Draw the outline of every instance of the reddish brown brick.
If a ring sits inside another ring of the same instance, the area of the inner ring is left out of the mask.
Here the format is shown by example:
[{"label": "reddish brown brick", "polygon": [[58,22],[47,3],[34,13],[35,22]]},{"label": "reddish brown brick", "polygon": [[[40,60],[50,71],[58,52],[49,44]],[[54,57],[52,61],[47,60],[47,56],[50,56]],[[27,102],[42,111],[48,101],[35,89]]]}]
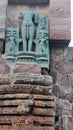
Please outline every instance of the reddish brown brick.
[{"label": "reddish brown brick", "polygon": [[40,108],[34,108],[33,113],[35,115],[39,115],[43,116],[41,115],[48,116],[54,116],[54,112],[53,109],[49,109],[45,108],[46,109]]},{"label": "reddish brown brick", "polygon": [[30,73],[41,74],[41,67],[38,65],[31,65],[33,64],[29,65],[28,64],[26,65],[17,65],[15,66],[13,71],[15,72],[13,73],[26,73],[24,72]]}]

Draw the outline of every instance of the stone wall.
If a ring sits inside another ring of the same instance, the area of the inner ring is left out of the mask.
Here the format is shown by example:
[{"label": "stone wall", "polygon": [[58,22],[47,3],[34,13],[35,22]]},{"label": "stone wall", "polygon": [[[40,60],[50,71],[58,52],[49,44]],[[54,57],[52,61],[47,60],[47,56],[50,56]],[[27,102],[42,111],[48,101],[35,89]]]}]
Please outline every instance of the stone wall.
[{"label": "stone wall", "polygon": [[73,114],[73,48],[62,48],[54,47],[56,48],[52,48],[50,54],[51,52],[50,67],[50,74],[52,75],[53,79],[53,92],[55,96],[56,106],[56,129],[61,130],[73,130],[73,116],[72,118]]},{"label": "stone wall", "polygon": [[[53,100],[54,102],[55,100],[55,126],[56,130],[73,130],[73,48],[67,48],[65,47],[69,44],[70,38],[70,6],[70,0],[61,1],[55,0],[51,0],[49,6],[43,7],[35,6],[29,8],[36,11],[41,15],[48,16],[48,18],[50,18],[50,50],[50,73],[49,73],[53,78],[53,84],[52,81],[50,86],[50,82],[52,79],[48,76],[42,76],[41,73],[41,69],[39,66],[35,67],[36,66],[30,66],[28,70],[27,68],[29,67],[17,66],[12,64],[9,65],[5,59],[5,55],[1,55],[2,54],[4,49],[5,31],[6,25],[9,26],[13,26],[20,27],[21,25],[22,20],[21,19],[20,12],[27,8],[27,6],[23,4],[24,5],[8,5],[8,0],[1,0],[0,3],[0,8],[1,6],[0,13],[2,14],[0,17],[0,69],[0,121],[0,129],[5,130],[20,130],[25,129],[30,130],[32,129],[37,130],[35,129],[42,130],[52,130],[55,128],[53,127],[54,121],[54,105]],[[27,72],[31,74],[24,74],[24,72]],[[38,79],[35,75],[38,73]],[[52,92],[52,84],[53,85],[53,94]],[[32,76],[32,72],[36,74]],[[48,82],[49,85],[45,84]],[[53,99],[53,95],[54,93],[54,100]],[[18,74],[21,73],[20,75]]]},{"label": "stone wall", "polygon": [[[53,42],[55,40],[57,40],[59,45],[59,40],[62,44],[62,41],[65,45],[65,42],[67,46],[68,45],[71,38],[71,18],[70,3],[71,5],[70,0],[64,0],[66,1],[60,0],[62,1],[54,0],[50,0],[50,4],[47,4],[47,6],[42,6],[40,7],[39,5],[37,6],[38,5],[34,6],[30,6],[30,9],[37,11],[40,14],[45,16],[49,16],[48,17],[50,20],[50,38],[52,41]],[[28,8],[28,6],[24,4],[24,3],[23,0],[22,1],[23,4],[21,5],[20,6],[20,2],[17,3],[19,4],[13,5],[14,4],[10,5],[9,3],[8,12],[7,10],[8,14],[8,19],[7,23],[10,23],[7,25],[12,25],[19,26],[20,22],[19,16],[19,12],[24,10],[24,9]],[[40,3],[43,3],[43,1],[41,0]],[[46,0],[44,0],[44,3],[46,3]],[[21,0],[16,0],[16,1],[20,1]]]},{"label": "stone wall", "polygon": [[12,74],[6,75],[8,74],[2,75],[0,75],[0,130],[37,130],[54,130],[54,100],[52,92],[52,79],[49,75],[45,76],[39,74],[23,73],[25,74]]}]

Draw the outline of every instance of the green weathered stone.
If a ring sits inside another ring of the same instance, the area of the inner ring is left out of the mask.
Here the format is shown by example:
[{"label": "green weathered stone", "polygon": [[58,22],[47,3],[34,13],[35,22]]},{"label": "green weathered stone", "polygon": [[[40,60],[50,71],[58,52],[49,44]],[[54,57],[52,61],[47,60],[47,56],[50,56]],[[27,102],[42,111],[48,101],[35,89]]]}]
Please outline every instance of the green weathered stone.
[{"label": "green weathered stone", "polygon": [[47,17],[41,16],[43,17],[40,17],[38,25],[37,34],[36,41],[36,45],[37,59],[37,63],[41,65],[41,67],[46,68],[50,67],[49,66],[49,21]]},{"label": "green weathered stone", "polygon": [[[20,13],[22,14],[24,19],[21,26],[21,38],[19,38],[19,29],[15,27],[8,27],[6,30],[6,36],[5,49],[6,59],[10,61],[11,62],[15,61],[16,64],[36,64],[36,65],[38,64],[42,67],[40,68],[45,68],[49,69],[49,22],[48,18],[43,16],[39,16],[35,11],[30,10],[26,10],[23,12]],[[22,52],[20,49],[20,44],[22,44]],[[33,45],[35,45],[34,50],[33,49]]]},{"label": "green weathered stone", "polygon": [[17,53],[19,50],[19,28],[13,27],[8,27],[6,30],[6,35],[5,46],[5,50],[6,58],[7,60],[11,60],[11,58],[13,62],[13,58],[15,61],[16,57],[15,59]]},{"label": "green weathered stone", "polygon": [[34,37],[35,29],[34,24],[37,24],[38,22],[38,14],[35,12],[30,10],[26,10],[22,13],[24,17],[24,19],[22,25],[22,35],[23,47],[23,51],[30,51],[28,52],[32,51],[32,46],[34,41]]}]

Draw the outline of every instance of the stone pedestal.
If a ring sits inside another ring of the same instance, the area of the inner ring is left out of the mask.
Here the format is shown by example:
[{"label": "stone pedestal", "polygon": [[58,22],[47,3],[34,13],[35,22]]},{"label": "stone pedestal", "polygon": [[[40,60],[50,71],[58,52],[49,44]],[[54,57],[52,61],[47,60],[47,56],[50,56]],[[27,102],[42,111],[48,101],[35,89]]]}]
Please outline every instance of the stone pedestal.
[{"label": "stone pedestal", "polygon": [[14,53],[10,52],[11,53],[6,53],[5,56],[7,61],[11,63],[14,63],[16,59],[16,55]]},{"label": "stone pedestal", "polygon": [[19,53],[18,51],[16,62],[18,64],[36,64],[36,54],[33,52],[26,52],[20,51]]}]

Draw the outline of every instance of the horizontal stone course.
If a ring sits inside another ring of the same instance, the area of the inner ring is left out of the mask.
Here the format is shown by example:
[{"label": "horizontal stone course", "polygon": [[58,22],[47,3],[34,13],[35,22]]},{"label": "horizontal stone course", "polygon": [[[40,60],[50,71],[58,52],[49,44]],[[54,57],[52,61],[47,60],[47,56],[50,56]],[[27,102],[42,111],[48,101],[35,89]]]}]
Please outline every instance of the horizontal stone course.
[{"label": "horizontal stone course", "polygon": [[25,74],[17,73],[19,74],[15,74],[11,75],[13,74],[7,75],[3,76],[5,75],[0,75],[0,84],[34,84],[35,85],[36,84],[37,85],[50,86],[52,85],[52,80],[51,76],[47,75],[35,74],[30,73],[32,74],[29,73],[23,73]]},{"label": "horizontal stone course", "polygon": [[25,73],[23,74],[18,73],[16,74],[13,73],[13,74],[0,75],[0,129],[5,130],[26,130],[54,130],[54,121],[55,123],[54,116],[54,98],[52,94],[52,80],[51,76],[38,74]]}]

